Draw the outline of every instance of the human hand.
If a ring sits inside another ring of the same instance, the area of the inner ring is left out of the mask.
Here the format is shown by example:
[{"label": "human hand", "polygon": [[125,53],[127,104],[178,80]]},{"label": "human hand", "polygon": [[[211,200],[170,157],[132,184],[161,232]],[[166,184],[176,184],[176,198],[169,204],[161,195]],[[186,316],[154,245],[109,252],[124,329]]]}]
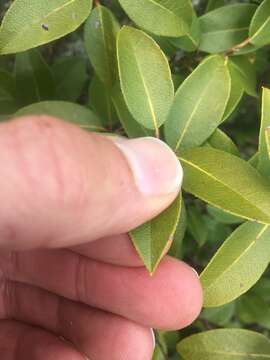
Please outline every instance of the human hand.
[{"label": "human hand", "polygon": [[0,358],[7,360],[82,360],[86,358],[93,360],[150,360],[153,352],[153,342],[151,328],[176,329],[186,326],[196,318],[202,306],[202,292],[198,278],[192,268],[182,262],[169,257],[164,258],[154,276],[150,277],[133,248],[127,234],[128,231],[158,214],[172,202],[178,193],[182,178],[182,171],[171,151],[157,139],[121,140],[88,133],[70,124],[44,116],[17,119],[0,125],[0,286]]}]

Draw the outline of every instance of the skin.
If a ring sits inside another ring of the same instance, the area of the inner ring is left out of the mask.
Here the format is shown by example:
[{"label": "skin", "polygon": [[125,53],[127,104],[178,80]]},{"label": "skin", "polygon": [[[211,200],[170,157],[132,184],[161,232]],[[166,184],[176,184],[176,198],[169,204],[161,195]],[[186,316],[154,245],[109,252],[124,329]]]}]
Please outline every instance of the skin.
[{"label": "skin", "polygon": [[16,119],[0,125],[0,242],[0,358],[7,360],[63,360],[81,360],[87,358],[91,360],[150,360],[153,352],[153,340],[150,328],[167,329],[180,329],[190,324],[199,314],[202,304],[202,292],[199,280],[192,268],[182,262],[167,256],[163,259],[154,276],[150,277],[136,253],[127,234],[129,230],[157,215],[173,201],[178,193],[149,197],[139,191],[126,158],[113,141],[107,137],[95,134],[90,134],[59,120],[43,116]]}]

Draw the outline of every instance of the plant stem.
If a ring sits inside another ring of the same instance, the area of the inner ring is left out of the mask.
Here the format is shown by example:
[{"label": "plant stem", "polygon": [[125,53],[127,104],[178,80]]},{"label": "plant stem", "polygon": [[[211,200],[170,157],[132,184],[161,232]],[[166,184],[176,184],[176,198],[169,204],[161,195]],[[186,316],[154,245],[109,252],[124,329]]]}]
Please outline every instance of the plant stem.
[{"label": "plant stem", "polygon": [[242,42],[236,45],[230,49],[226,52],[226,55],[230,55],[233,54],[233,53],[238,51],[243,48],[249,44],[251,39],[249,38],[246,39]]}]

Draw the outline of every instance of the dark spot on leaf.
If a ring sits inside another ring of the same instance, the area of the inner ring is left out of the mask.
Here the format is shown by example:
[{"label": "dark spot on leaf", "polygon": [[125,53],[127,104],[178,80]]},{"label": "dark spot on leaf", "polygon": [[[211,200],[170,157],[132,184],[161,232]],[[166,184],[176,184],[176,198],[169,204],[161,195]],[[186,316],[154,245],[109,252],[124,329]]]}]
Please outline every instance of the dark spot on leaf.
[{"label": "dark spot on leaf", "polygon": [[47,31],[49,31],[49,26],[46,24],[42,24],[42,28]]},{"label": "dark spot on leaf", "polygon": [[244,286],[244,284],[242,283],[240,283],[240,288],[243,288]]}]

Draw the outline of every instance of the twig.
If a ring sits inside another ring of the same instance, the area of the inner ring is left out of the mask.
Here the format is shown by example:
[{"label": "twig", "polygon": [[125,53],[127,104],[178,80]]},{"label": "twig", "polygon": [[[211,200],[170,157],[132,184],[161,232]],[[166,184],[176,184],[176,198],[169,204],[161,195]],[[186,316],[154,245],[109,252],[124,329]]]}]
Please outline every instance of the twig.
[{"label": "twig", "polygon": [[249,44],[250,44],[250,40],[252,39],[248,38],[246,39],[242,42],[236,45],[230,49],[226,52],[226,55],[230,55],[238,51],[243,48]]}]

